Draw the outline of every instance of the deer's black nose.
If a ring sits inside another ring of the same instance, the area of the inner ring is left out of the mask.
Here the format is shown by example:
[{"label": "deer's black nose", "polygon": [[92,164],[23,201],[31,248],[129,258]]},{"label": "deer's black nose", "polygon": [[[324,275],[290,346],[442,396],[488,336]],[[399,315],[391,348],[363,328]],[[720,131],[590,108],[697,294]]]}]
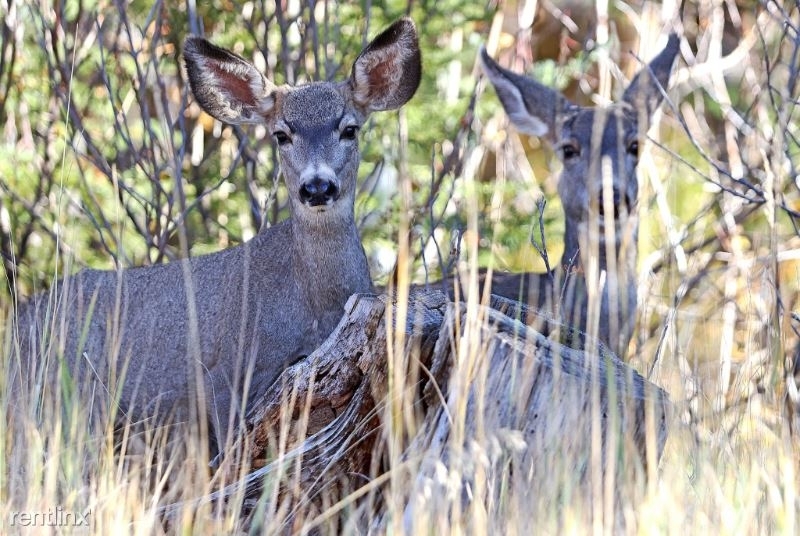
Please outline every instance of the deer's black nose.
[{"label": "deer's black nose", "polygon": [[340,191],[338,186],[332,181],[316,177],[306,182],[300,187],[300,200],[311,206],[319,206],[326,205],[338,199]]},{"label": "deer's black nose", "polygon": [[[634,204],[635,204],[635,200],[630,198],[628,194],[622,192],[616,187],[612,189],[612,199],[615,219],[619,217],[624,206],[626,213],[630,214]],[[598,208],[601,216],[605,214],[603,201],[601,198]]]}]

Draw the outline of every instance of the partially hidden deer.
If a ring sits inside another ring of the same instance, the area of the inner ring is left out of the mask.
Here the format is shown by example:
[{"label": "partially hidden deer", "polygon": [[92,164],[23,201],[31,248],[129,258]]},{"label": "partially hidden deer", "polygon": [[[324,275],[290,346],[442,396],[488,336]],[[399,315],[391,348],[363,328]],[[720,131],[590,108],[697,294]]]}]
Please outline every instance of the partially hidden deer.
[{"label": "partially hidden deer", "polygon": [[[492,293],[526,303],[537,310],[552,314],[570,328],[593,334],[620,356],[625,356],[633,332],[637,311],[638,181],[636,171],[640,149],[654,112],[661,102],[679,46],[678,36],[671,34],[665,47],[629,84],[619,101],[606,106],[584,107],[574,104],[557,92],[532,79],[503,68],[489,56],[484,48],[481,52],[482,66],[512,123],[524,134],[546,138],[564,166],[556,186],[565,214],[564,252],[561,261],[549,274],[493,274]],[[590,302],[590,295],[595,296],[593,309]]]},{"label": "partially hidden deer", "polygon": [[348,79],[342,82],[316,82],[295,87],[274,85],[248,61],[201,38],[188,36],[184,44],[184,59],[191,90],[200,106],[216,119],[229,124],[263,123],[277,145],[282,173],[288,192],[290,217],[241,245],[213,254],[153,266],[112,271],[82,270],[20,307],[17,326],[23,349],[21,353],[50,363],[22,365],[22,384],[32,390],[50,380],[45,368],[57,371],[59,357],[87,402],[102,406],[114,403],[117,413],[134,422],[178,422],[193,418],[206,419],[218,444],[222,444],[246,411],[246,402],[258,399],[276,379],[286,365],[308,355],[335,329],[350,295],[372,291],[371,279],[353,214],[360,157],[358,134],[370,112],[398,109],[414,95],[421,79],[421,59],[415,25],[404,17],[375,38],[357,57]]}]

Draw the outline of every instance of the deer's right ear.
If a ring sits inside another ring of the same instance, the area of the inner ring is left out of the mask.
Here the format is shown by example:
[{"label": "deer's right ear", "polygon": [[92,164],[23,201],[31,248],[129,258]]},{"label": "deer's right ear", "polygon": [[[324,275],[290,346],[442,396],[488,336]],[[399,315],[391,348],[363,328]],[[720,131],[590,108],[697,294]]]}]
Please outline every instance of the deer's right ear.
[{"label": "deer's right ear", "polygon": [[623,100],[632,105],[635,110],[645,111],[647,119],[653,114],[663,98],[662,90],[666,90],[669,83],[670,74],[674,61],[680,50],[680,38],[674,33],[669,35],[665,48],[642,70],[637,74],[623,94]]},{"label": "deer's right ear", "polygon": [[507,114],[517,129],[526,134],[537,136],[549,135],[551,139],[555,136],[555,123],[558,111],[568,106],[566,99],[558,93],[547,87],[527,77],[515,73],[502,67],[490,57],[486,49],[482,47],[480,53],[483,69],[491,82]]},{"label": "deer's right ear", "polygon": [[416,29],[413,22],[407,18],[401,18],[380,34],[363,50],[354,63],[349,83],[354,101],[367,112],[397,109],[411,99],[419,85],[421,77],[421,57]]},{"label": "deer's right ear", "polygon": [[274,106],[275,98],[273,94],[275,86],[264,77],[252,64],[236,54],[212,44],[203,38],[191,36],[184,41],[184,58],[191,90],[201,107],[212,116],[221,121],[232,124],[264,122],[265,117]]}]

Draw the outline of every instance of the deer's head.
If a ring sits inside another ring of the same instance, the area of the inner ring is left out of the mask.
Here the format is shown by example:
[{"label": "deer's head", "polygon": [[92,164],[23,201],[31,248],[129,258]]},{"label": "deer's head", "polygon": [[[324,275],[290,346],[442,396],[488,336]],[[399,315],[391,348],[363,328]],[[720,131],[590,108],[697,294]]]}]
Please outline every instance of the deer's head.
[{"label": "deer's head", "polygon": [[199,37],[188,37],[184,46],[184,56],[191,89],[201,107],[215,118],[231,124],[260,123],[265,125],[278,147],[283,174],[288,188],[293,218],[306,222],[328,224],[335,217],[352,219],[359,160],[358,133],[370,112],[397,109],[413,96],[419,84],[421,73],[421,60],[415,26],[409,19],[400,19],[372,41],[356,59],[349,78],[342,82],[317,82],[296,87],[273,84],[252,64],[234,53],[218,47]]},{"label": "deer's head", "polygon": [[601,107],[584,107],[576,105],[559,93],[534,80],[500,67],[483,49],[481,56],[484,69],[512,123],[522,132],[547,139],[563,164],[558,189],[569,227],[579,228],[579,235],[585,235],[589,225],[596,224],[600,230],[598,238],[603,239],[603,229],[611,223],[619,240],[630,217],[634,216],[638,200],[638,183],[636,173],[640,148],[652,116],[661,101],[679,45],[678,37],[673,34],[662,52],[631,81],[619,102]]}]

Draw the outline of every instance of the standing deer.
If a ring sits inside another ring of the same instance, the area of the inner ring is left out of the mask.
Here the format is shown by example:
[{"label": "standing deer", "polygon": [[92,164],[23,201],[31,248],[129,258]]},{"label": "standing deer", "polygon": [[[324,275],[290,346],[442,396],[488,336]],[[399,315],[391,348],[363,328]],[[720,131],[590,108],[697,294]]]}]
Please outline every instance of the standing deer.
[{"label": "standing deer", "polygon": [[[353,214],[359,159],[358,132],[371,112],[398,109],[415,94],[421,75],[421,60],[415,25],[408,19],[400,19],[373,40],[357,58],[345,82],[317,82],[295,87],[273,85],[250,62],[197,36],[185,39],[184,56],[190,87],[199,105],[216,119],[231,124],[264,123],[278,147],[281,168],[288,190],[290,217],[239,246],[221,252],[157,266],[110,271],[84,270],[63,280],[56,291],[36,296],[19,310],[18,325],[24,355],[40,358],[62,356],[78,388],[95,403],[99,394],[107,409],[111,399],[131,421],[187,421],[199,407],[199,419],[207,418],[217,442],[225,442],[229,430],[239,422],[247,402],[261,396],[287,364],[311,353],[334,329],[343,313],[345,302],[352,294],[371,291],[371,279]],[[47,381],[43,366],[26,365],[22,382],[30,389]],[[55,352],[40,344],[52,339]],[[48,367],[58,369],[52,358]]]},{"label": "standing deer", "polygon": [[483,48],[481,55],[483,67],[512,123],[524,134],[546,137],[564,165],[557,188],[565,213],[564,253],[560,264],[551,274],[496,274],[492,281],[492,292],[553,313],[574,329],[590,333],[590,295],[596,295],[599,302],[594,318],[599,320],[596,331],[597,337],[619,355],[625,354],[633,332],[637,307],[637,283],[638,183],[636,173],[640,144],[649,126],[650,119],[662,100],[662,89],[667,86],[672,65],[679,48],[679,38],[672,33],[665,48],[629,84],[620,102],[601,107],[582,107],[572,103],[559,93],[533,80],[500,67]]}]

